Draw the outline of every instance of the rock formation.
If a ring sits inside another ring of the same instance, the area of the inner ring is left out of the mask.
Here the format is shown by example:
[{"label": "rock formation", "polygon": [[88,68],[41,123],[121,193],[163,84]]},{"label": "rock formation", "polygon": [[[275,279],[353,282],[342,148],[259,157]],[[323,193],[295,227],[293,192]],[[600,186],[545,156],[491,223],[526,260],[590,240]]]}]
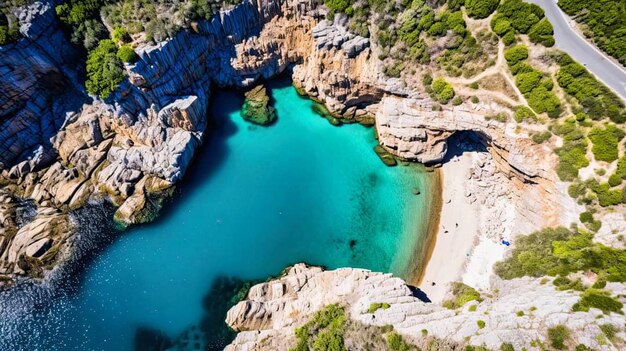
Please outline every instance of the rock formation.
[{"label": "rock formation", "polygon": [[257,86],[245,93],[245,99],[242,107],[241,114],[244,119],[252,123],[260,125],[267,125],[272,123],[276,117],[275,109],[270,104],[269,97],[265,88],[262,84]]},{"label": "rock formation", "polygon": [[[616,314],[604,315],[600,311],[580,312],[574,316],[570,313],[571,307],[578,299],[578,292],[556,290],[552,284],[543,284],[528,278],[495,282],[494,287],[498,292],[481,302],[471,301],[458,310],[447,309],[435,304],[423,302],[416,297],[414,290],[400,279],[388,274],[376,273],[365,270],[346,268],[329,271],[298,264],[287,270],[284,276],[252,287],[246,298],[229,310],[226,321],[230,327],[240,332],[226,350],[287,350],[295,345],[295,328],[302,325],[317,311],[326,305],[336,303],[346,307],[346,311],[352,319],[368,324],[380,326],[390,325],[405,338],[418,345],[423,343],[425,335],[458,342],[462,344],[483,345],[490,349],[499,349],[502,343],[512,343],[515,349],[529,348],[534,339],[548,344],[546,330],[550,327],[559,324],[566,325],[571,331],[574,344],[582,344],[597,350],[611,349],[608,345],[602,345],[600,325],[607,323],[622,325],[625,320],[624,315]],[[371,303],[388,303],[391,307],[367,313]],[[478,320],[485,322],[485,328],[478,327]],[[475,304],[475,310],[468,308]]]}]

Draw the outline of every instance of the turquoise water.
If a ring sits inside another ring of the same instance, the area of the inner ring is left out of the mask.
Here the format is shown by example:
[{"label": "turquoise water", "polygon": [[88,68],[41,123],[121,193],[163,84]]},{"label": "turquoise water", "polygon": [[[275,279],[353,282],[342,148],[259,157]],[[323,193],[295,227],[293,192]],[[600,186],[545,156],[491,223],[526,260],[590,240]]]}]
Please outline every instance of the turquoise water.
[{"label": "turquoise water", "polygon": [[[126,231],[87,264],[83,272],[50,298],[38,293],[24,301],[37,300],[33,310],[2,320],[0,349],[81,350],[152,350],[156,341],[163,348],[184,334],[200,334],[200,338],[187,344],[189,349],[211,347],[219,344],[211,328],[223,318],[224,303],[234,291],[229,276],[241,279],[262,279],[278,273],[287,265],[302,261],[331,268],[348,266],[393,272],[404,277],[419,239],[419,227],[429,199],[428,178],[415,167],[386,168],[371,149],[376,144],[372,129],[357,125],[333,126],[311,111],[311,101],[298,97],[292,86],[275,82],[272,91],[278,116],[277,122],[270,127],[256,127],[243,121],[238,110],[242,102],[239,94],[226,92],[214,96],[212,113],[215,124],[173,202],[156,222]],[[411,193],[415,186],[423,191],[419,197]]]}]

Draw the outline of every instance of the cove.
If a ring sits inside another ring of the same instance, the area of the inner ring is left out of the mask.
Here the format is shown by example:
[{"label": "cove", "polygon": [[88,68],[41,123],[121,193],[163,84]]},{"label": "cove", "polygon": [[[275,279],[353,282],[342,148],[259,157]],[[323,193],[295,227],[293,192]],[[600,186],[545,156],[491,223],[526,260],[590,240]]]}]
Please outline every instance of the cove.
[{"label": "cove", "polygon": [[[373,129],[357,125],[331,126],[328,121],[311,111],[312,101],[299,97],[288,81],[278,80],[269,85],[279,119],[269,127],[252,126],[240,117],[241,95],[235,92],[219,92],[214,95],[210,112],[212,124],[200,152],[172,200],[155,222],[125,231],[87,263],[80,275],[67,278],[62,290],[53,294],[33,293],[28,289],[0,296],[5,311],[19,304],[32,304],[34,308],[22,313],[3,313],[0,322],[0,350],[142,350],[165,349],[177,341],[179,349],[220,349],[222,342],[203,321],[210,319],[224,320],[211,309],[230,299],[235,290],[229,289],[232,276],[240,280],[263,279],[275,275],[290,264],[301,262],[333,268],[349,266],[393,273],[406,279],[413,274],[433,192],[430,175],[417,166],[402,165],[392,168],[385,167],[372,150],[376,143]],[[418,197],[412,193],[416,187],[422,192]]]}]

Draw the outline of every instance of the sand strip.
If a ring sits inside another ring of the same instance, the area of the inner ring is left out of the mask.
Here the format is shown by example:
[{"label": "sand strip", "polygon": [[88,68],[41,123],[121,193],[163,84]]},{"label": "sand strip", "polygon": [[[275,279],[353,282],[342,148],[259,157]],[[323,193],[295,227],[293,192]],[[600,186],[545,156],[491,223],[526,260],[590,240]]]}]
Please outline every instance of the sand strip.
[{"label": "sand strip", "polygon": [[466,191],[469,180],[469,172],[472,166],[472,153],[464,153],[463,155],[453,158],[442,166],[441,171],[442,201],[440,218],[435,229],[437,235],[430,235],[431,239],[427,239],[430,247],[425,249],[432,253],[426,255],[425,269],[418,279],[418,287],[425,292],[429,299],[434,302],[441,302],[445,296],[448,283],[455,281],[461,281],[473,249],[478,240],[479,226],[479,215],[478,208],[469,202],[466,196]]}]

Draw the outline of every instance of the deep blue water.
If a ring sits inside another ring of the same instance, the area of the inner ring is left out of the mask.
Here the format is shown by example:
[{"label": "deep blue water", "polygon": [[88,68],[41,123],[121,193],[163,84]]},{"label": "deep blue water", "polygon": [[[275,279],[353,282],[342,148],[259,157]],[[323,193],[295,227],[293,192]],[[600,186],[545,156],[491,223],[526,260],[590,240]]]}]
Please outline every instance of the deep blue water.
[{"label": "deep blue water", "polygon": [[[332,268],[346,266],[359,267],[406,276],[419,238],[419,228],[430,196],[429,179],[415,167],[403,166],[386,168],[372,150],[375,142],[373,129],[357,125],[333,126],[311,111],[311,101],[298,97],[293,88],[283,83],[275,83],[272,92],[278,115],[278,122],[268,127],[251,126],[238,115],[242,100],[238,93],[226,92],[214,96],[211,113],[215,124],[171,204],[154,223],[130,229],[102,248],[101,253],[85,263],[84,270],[68,275],[54,292],[41,292],[42,288],[26,289],[0,297],[1,350],[150,350],[154,341],[166,345],[186,333],[191,340],[186,349],[204,348],[219,343],[215,323],[223,320],[224,303],[235,292],[232,279],[262,279],[278,273],[287,265],[302,261]],[[413,187],[421,188],[422,196],[412,195]]]}]

